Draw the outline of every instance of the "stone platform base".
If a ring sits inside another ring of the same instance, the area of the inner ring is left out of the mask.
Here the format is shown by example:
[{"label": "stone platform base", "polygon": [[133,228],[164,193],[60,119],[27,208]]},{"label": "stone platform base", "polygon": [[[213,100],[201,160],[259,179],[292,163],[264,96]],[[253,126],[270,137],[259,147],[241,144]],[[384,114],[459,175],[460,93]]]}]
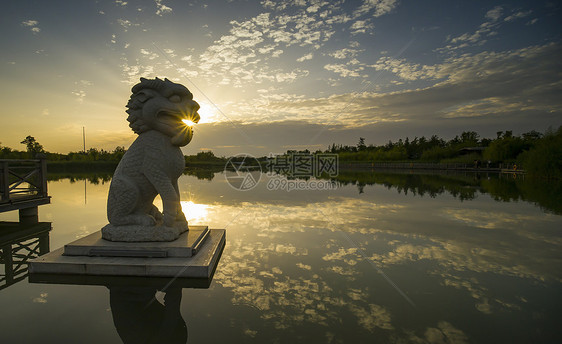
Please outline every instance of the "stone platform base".
[{"label": "stone platform base", "polygon": [[207,226],[190,226],[190,230],[181,234],[178,239],[170,242],[118,242],[102,239],[102,235],[99,231],[77,240],[64,246],[64,256],[80,256],[131,257],[144,257],[148,258],[153,257],[163,258],[168,257],[190,257],[195,255],[209,234],[209,230]]},{"label": "stone platform base", "polygon": [[[170,257],[162,258],[99,256],[73,256],[63,254],[66,248],[61,248],[45,255],[29,261],[30,280],[34,279],[33,275],[39,276],[63,274],[70,275],[109,276],[128,276],[182,278],[210,278],[218,262],[226,241],[224,229],[210,229],[207,236],[198,249],[197,254],[191,257]],[[128,245],[145,245],[148,243],[120,243]],[[157,243],[155,244],[173,245],[169,243]]]}]

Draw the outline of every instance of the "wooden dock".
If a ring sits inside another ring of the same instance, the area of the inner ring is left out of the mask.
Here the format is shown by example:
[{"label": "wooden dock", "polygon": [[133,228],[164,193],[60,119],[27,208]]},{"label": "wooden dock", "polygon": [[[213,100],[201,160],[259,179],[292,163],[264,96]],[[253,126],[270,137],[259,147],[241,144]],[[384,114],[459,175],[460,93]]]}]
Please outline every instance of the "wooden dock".
[{"label": "wooden dock", "polygon": [[38,222],[38,205],[50,204],[50,197],[47,191],[47,166],[46,159],[15,160],[11,159],[0,159],[0,212],[19,210],[19,218],[21,223],[34,223]]}]

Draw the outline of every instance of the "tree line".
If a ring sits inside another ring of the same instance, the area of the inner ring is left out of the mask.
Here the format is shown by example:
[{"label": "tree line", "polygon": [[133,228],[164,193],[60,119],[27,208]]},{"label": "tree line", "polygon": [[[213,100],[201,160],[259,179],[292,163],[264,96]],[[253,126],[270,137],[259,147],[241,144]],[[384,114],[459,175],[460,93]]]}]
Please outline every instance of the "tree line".
[{"label": "tree line", "polygon": [[[20,142],[27,147],[25,151],[16,150],[11,148],[0,145],[0,159],[33,159],[39,156],[44,157],[51,162],[63,162],[67,161],[72,162],[113,162],[118,163],[126,152],[126,149],[122,146],[117,146],[113,151],[108,151],[103,149],[91,148],[85,151],[72,152],[65,154],[48,152],[44,148],[33,136],[28,136]],[[195,155],[185,156],[186,164],[200,165],[211,164],[211,165],[222,164],[226,162],[225,158],[215,156],[212,151],[199,152]]]},{"label": "tree line", "polygon": [[[520,153],[535,146],[545,135],[534,130],[518,136],[513,135],[513,131],[499,131],[495,139],[483,138],[475,131],[466,131],[447,141],[435,135],[427,139],[425,136],[401,139],[395,142],[391,141],[383,145],[365,145],[365,139],[361,137],[355,146],[331,144],[325,152],[338,153],[341,160],[370,161],[405,161],[418,160],[426,162],[440,162],[447,160],[451,162],[458,161],[466,161],[475,156],[496,162],[514,162]],[[469,157],[463,157],[468,153],[473,152]]]},{"label": "tree line", "polygon": [[[333,143],[324,151],[319,151],[315,153],[329,153],[338,154],[339,160],[346,162],[423,162],[446,163],[465,163],[482,162],[482,165],[498,166],[500,164],[509,164],[524,168],[530,174],[550,178],[562,178],[562,125],[558,130],[548,129],[544,134],[534,130],[516,136],[511,130],[497,132],[495,139],[483,138],[475,131],[465,131],[449,140],[444,140],[436,135],[426,138],[425,136],[395,140],[382,145],[365,144],[365,138],[360,137],[356,145],[345,145]],[[288,151],[288,155],[297,151]],[[306,150],[301,152],[311,153]]]},{"label": "tree line", "polygon": [[126,151],[123,146],[118,146],[112,151],[107,151],[103,149],[91,148],[85,151],[73,152],[66,154],[48,152],[44,148],[34,137],[29,135],[23,140],[21,142],[26,148],[25,152],[0,145],[0,159],[33,159],[38,157],[38,155],[42,156],[51,161],[114,161],[118,162],[122,158]]},{"label": "tree line", "polygon": [[[516,164],[525,169],[528,173],[549,178],[562,178],[562,126],[556,130],[550,129],[543,133],[533,130],[517,136],[511,131],[498,131],[495,139],[483,138],[475,131],[465,131],[448,141],[434,135],[429,138],[425,136],[401,139],[395,142],[391,141],[383,145],[366,144],[365,138],[360,137],[356,145],[345,145],[333,143],[324,151],[320,150],[316,153],[331,153],[338,154],[340,161],[355,162],[377,162],[394,161],[415,162],[470,163],[481,160],[496,166],[500,163],[507,163]],[[122,158],[126,151],[124,147],[118,145],[112,152],[101,149],[91,148],[85,151],[65,154],[47,152],[39,142],[32,136],[28,136],[20,142],[26,147],[26,151],[19,151],[0,145],[0,159],[31,159],[42,153],[49,161],[74,161],[89,162],[96,161],[117,162]],[[209,151],[185,157],[188,165],[216,165],[224,163],[227,158],[217,157]],[[288,150],[287,154],[297,152]],[[306,149],[304,153],[311,153]]]}]

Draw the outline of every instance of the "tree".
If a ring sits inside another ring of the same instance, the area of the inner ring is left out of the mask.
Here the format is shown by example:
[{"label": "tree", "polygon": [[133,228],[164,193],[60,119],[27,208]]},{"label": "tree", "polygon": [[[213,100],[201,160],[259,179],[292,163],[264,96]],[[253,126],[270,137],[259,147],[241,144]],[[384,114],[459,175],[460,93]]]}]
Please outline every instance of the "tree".
[{"label": "tree", "polygon": [[518,160],[521,160],[525,169],[529,174],[549,178],[562,178],[562,125],[556,133],[548,133],[542,138],[537,140],[536,146],[523,153]]},{"label": "tree", "polygon": [[539,139],[543,136],[542,133],[538,132],[534,130],[532,130],[529,132],[523,133],[522,136],[524,140],[531,141],[535,141]]},{"label": "tree", "polygon": [[466,131],[461,133],[461,141],[464,143],[477,144],[479,138],[479,134],[473,131]]},{"label": "tree", "polygon": [[117,146],[111,154],[112,158],[110,159],[117,161],[121,160],[121,159],[126,152],[125,148],[122,146]]},{"label": "tree", "polygon": [[31,154],[32,158],[33,157],[38,153],[45,153],[43,146],[37,142],[35,138],[29,135],[20,143],[26,145],[27,152]]},{"label": "tree", "polygon": [[357,147],[359,150],[364,150],[366,147],[365,142],[365,138],[361,137],[360,137],[358,142]]},{"label": "tree", "polygon": [[485,160],[490,160],[494,162],[512,161],[516,159],[518,155],[530,147],[530,144],[526,143],[523,139],[509,135],[505,134],[503,138],[498,140],[494,140],[483,152],[483,156]]}]

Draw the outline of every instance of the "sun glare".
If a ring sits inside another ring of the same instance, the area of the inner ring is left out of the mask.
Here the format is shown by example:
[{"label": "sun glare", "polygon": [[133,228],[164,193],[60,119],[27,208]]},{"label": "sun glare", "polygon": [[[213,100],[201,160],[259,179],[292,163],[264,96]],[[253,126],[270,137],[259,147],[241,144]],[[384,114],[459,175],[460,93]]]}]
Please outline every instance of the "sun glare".
[{"label": "sun glare", "polygon": [[218,120],[216,112],[216,108],[213,105],[203,101],[199,102],[200,108],[198,111],[199,114],[201,119],[198,123],[209,123],[214,122]]},{"label": "sun glare", "polygon": [[182,210],[185,215],[187,220],[191,222],[196,222],[196,223],[204,221],[206,219],[208,212],[208,205],[204,204],[196,204],[192,201],[181,201]]},{"label": "sun glare", "polygon": [[182,122],[186,124],[186,125],[191,127],[192,126],[196,124],[192,121],[187,119],[183,119]]}]

